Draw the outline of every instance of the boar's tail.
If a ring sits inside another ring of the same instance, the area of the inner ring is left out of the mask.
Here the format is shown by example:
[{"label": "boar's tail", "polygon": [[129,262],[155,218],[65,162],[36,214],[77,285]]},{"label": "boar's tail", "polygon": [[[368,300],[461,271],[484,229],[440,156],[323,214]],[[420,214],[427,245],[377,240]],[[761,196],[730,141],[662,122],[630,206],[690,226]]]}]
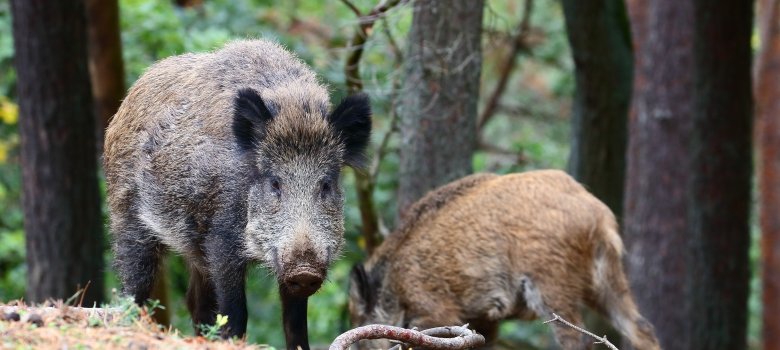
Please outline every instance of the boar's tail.
[{"label": "boar's tail", "polygon": [[651,324],[641,316],[635,303],[630,290],[629,283],[624,273],[622,258],[624,251],[623,243],[618,233],[616,220],[610,211],[602,221],[596,234],[597,245],[595,251],[593,285],[596,294],[594,298],[599,305],[594,305],[596,310],[602,310],[613,325],[632,345],[636,349],[660,349]]}]

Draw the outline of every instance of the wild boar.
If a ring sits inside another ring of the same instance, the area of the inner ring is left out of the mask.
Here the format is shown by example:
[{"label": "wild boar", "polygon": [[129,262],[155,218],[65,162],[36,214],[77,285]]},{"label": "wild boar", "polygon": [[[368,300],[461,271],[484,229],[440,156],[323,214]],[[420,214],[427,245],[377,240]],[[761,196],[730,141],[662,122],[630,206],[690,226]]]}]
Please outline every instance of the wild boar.
[{"label": "wild boar", "polygon": [[[623,247],[614,215],[607,207],[573,179],[562,171],[546,170],[501,176],[489,174],[473,175],[451,183],[429,193],[411,208],[405,224],[387,238],[365,262],[354,267],[350,278],[349,307],[353,326],[377,323],[408,327],[414,326],[422,328],[469,323],[490,342],[496,338],[500,320],[510,319],[552,319],[552,312],[581,327],[580,305],[586,305],[606,316],[637,350],[660,349],[652,325],[638,313],[622,268]],[[554,330],[556,340],[563,349],[584,349],[594,342],[573,329],[556,324]],[[375,348],[389,344],[366,341],[361,347]]]},{"label": "wild boar", "polygon": [[188,263],[190,275],[187,303],[194,325],[214,323],[216,313],[229,316],[224,336],[244,336],[247,323],[245,273],[250,262],[260,262],[276,275],[283,305],[283,320],[288,348],[308,348],[306,317],[307,298],[320,288],[330,263],[339,256],[343,243],[343,197],[338,178],[343,165],[357,166],[365,161],[363,152],[369,140],[371,126],[369,101],[365,95],[348,96],[332,112],[326,88],[303,62],[276,43],[263,40],[235,41],[212,53],[186,54],[165,59],[151,66],[133,86],[106,131],[104,159],[115,263],[124,291],[139,303],[146,302],[158,271],[161,255],[169,250],[182,255]]}]

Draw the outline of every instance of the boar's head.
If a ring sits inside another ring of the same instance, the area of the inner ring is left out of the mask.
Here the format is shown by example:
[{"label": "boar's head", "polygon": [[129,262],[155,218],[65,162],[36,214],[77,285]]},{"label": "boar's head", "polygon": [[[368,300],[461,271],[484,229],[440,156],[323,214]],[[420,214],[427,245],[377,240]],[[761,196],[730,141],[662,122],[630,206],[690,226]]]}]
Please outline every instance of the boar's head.
[{"label": "boar's head", "polygon": [[[409,324],[405,317],[405,312],[399,302],[398,295],[387,288],[389,286],[383,286],[383,276],[384,265],[374,266],[373,269],[368,269],[361,264],[357,264],[353,268],[350,276],[349,297],[349,311],[352,328],[372,324],[382,324],[408,328]],[[387,339],[374,339],[372,340],[361,340],[358,344],[358,349],[389,349],[392,345]]]},{"label": "boar's head", "polygon": [[317,291],[325,278],[328,266],[340,253],[343,243],[343,195],[339,183],[340,170],[344,165],[361,166],[365,159],[363,153],[369,139],[371,126],[369,101],[366,95],[360,94],[347,97],[330,113],[326,103],[296,91],[279,93],[265,91],[262,96],[252,89],[239,90],[236,100],[233,132],[239,148],[246,159],[249,186],[245,246],[247,256],[264,264],[276,274],[282,293],[298,298],[307,297]]}]

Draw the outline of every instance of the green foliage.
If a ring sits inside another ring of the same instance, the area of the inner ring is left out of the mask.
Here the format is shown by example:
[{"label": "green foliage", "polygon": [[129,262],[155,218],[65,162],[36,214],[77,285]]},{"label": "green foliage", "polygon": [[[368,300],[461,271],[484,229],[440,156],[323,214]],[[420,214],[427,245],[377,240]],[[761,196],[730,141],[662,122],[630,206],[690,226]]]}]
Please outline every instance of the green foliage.
[{"label": "green foliage", "polygon": [[[233,39],[260,37],[277,39],[314,67],[321,79],[330,85],[335,101],[345,95],[344,78],[345,47],[357,23],[355,15],[342,2],[311,0],[278,1],[266,0],[206,0],[201,8],[179,9],[169,0],[119,0],[124,61],[128,88],[155,61],[178,53],[210,51]],[[516,58],[516,66],[496,114],[481,132],[482,140],[501,151],[478,149],[473,161],[475,171],[512,172],[538,168],[564,168],[567,160],[570,129],[568,117],[574,86],[573,71],[560,4],[556,2],[536,2],[530,19],[532,46]],[[25,264],[23,221],[20,201],[21,181],[18,154],[18,135],[16,118],[7,118],[15,103],[16,77],[12,66],[13,50],[9,1],[0,0],[0,302],[24,296]],[[387,17],[377,22],[365,47],[361,68],[365,89],[371,96],[375,114],[371,154],[390,129],[393,83],[403,75],[387,33],[402,51],[406,48],[405,35],[411,25],[411,4],[390,10]],[[328,343],[347,327],[346,312],[348,274],[352,264],[364,258],[360,229],[360,215],[355,194],[353,173],[345,170],[343,180],[346,198],[345,215],[347,245],[343,256],[329,271],[329,280],[309,301],[309,337],[313,344]],[[485,16],[481,103],[492,93],[507,55],[506,36],[514,34],[523,13],[523,2],[508,0],[489,0]],[[276,281],[266,269],[256,268],[251,271],[247,282],[249,318],[247,339],[254,343],[267,343],[283,349],[284,340]],[[382,221],[390,228],[394,227],[399,164],[398,145],[401,141],[396,132],[389,139],[387,150],[379,168],[374,198]],[[170,285],[170,304],[165,306],[171,311],[173,325],[186,334],[193,334],[193,328],[184,302],[188,279],[186,266],[180,257],[171,256],[166,264]],[[501,326],[506,339],[530,343],[542,348],[551,346],[548,327],[515,322]],[[759,280],[757,272],[751,281],[750,318],[751,345],[760,340],[760,315]],[[117,299],[110,304],[122,310],[122,322],[132,323],[142,311],[131,299]],[[373,0],[354,0],[355,5],[365,13],[379,1]],[[118,287],[115,274],[109,270],[106,275],[106,290]],[[755,243],[750,253],[753,269],[757,271],[759,248]],[[217,338],[222,324],[200,330]],[[162,305],[152,302],[147,308],[153,312]],[[100,326],[100,319],[90,320],[90,326]],[[106,251],[106,260],[111,261],[111,253]]]},{"label": "green foliage", "polygon": [[11,97],[15,96],[15,87],[16,77],[15,72],[12,66],[13,50],[13,40],[11,36],[12,31],[11,26],[10,4],[8,0],[0,0],[0,96],[7,96]]},{"label": "green foliage", "polygon": [[212,341],[221,340],[221,329],[227,324],[228,320],[228,316],[218,314],[214,325],[201,324],[199,325],[202,336],[207,339]]}]

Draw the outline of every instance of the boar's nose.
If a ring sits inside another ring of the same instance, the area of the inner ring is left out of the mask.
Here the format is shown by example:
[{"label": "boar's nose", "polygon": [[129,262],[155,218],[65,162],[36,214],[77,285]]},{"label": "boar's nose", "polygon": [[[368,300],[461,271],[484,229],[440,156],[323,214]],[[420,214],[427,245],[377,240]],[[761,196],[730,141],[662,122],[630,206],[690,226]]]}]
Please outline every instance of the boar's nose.
[{"label": "boar's nose", "polygon": [[305,297],[312,295],[319,289],[323,282],[323,277],[308,271],[302,271],[293,275],[292,275],[285,279],[285,283],[291,293],[298,296]]}]

